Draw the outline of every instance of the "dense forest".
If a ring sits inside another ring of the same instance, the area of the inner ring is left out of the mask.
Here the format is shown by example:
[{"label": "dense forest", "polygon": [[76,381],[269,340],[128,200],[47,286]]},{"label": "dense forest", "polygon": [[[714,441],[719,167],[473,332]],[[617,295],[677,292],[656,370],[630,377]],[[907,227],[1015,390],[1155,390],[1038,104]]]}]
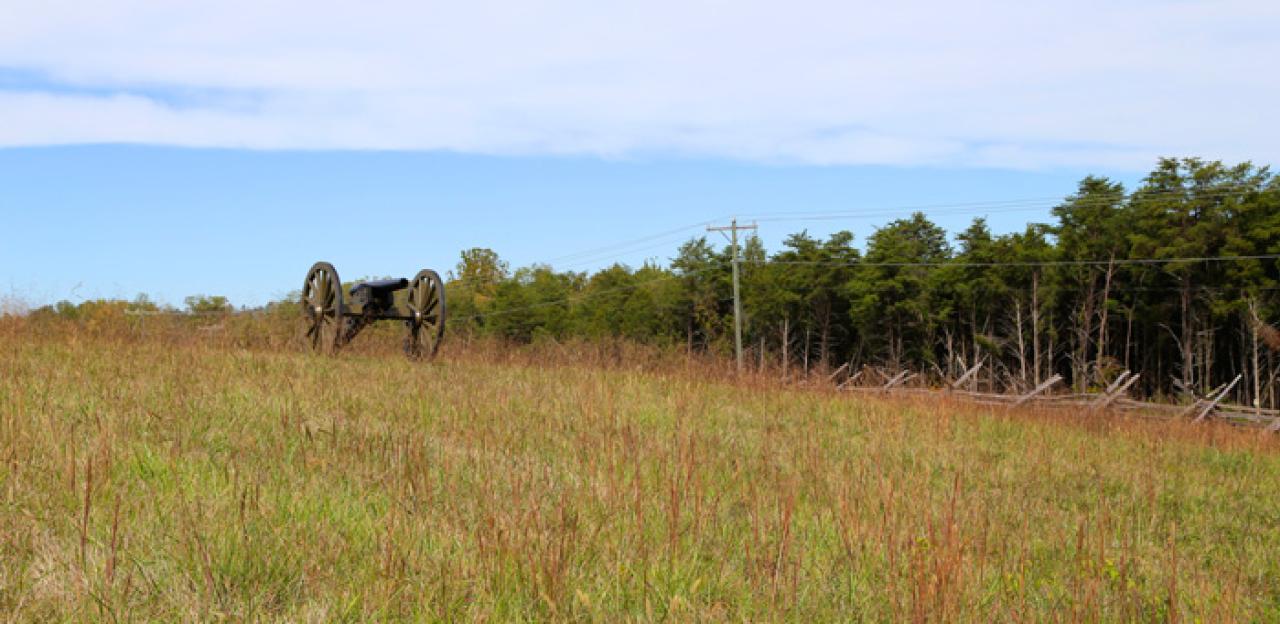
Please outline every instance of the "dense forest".
[{"label": "dense forest", "polygon": [[[1192,159],[1163,159],[1135,190],[1104,178],[1088,177],[1052,211],[1053,223],[1030,223],[1021,231],[996,236],[981,217],[953,237],[920,212],[885,224],[856,245],[852,232],[839,231],[823,239],[801,232],[787,237],[781,250],[767,251],[757,237],[745,240],[740,251],[745,350],[751,366],[783,370],[788,376],[828,371],[847,363],[953,378],[982,361],[981,385],[1002,391],[1031,387],[1057,373],[1079,390],[1102,386],[1126,369],[1142,374],[1138,391],[1149,396],[1204,393],[1240,375],[1233,400],[1280,407],[1280,218],[1280,179],[1266,168]],[[557,271],[543,264],[511,270],[492,249],[468,249],[448,278],[449,332],[453,337],[486,336],[518,342],[621,338],[698,353],[733,354],[731,250],[702,236],[681,245],[668,265],[613,266],[594,272]],[[96,308],[118,304],[136,312],[164,311],[141,294],[134,302],[63,302],[35,311],[36,315],[89,318]],[[189,312],[220,313],[233,309],[223,297],[193,296],[186,301]],[[294,310],[296,303],[273,302],[267,309]]]},{"label": "dense forest", "polygon": [[[1280,179],[1265,168],[1188,159],[1164,159],[1132,192],[1105,178],[1088,177],[1052,211],[1054,223],[1027,225],[1023,231],[995,236],[981,217],[953,237],[920,213],[890,222],[871,233],[860,247],[851,232],[839,231],[822,240],[801,232],[786,239],[782,249],[770,253],[756,237],[743,243],[741,273],[745,341],[752,366],[784,367],[796,371],[829,370],[846,362],[953,377],[982,359],[986,384],[1000,388],[1028,387],[1058,372],[1078,389],[1104,384],[1126,368],[1141,373],[1144,393],[1154,395],[1207,390],[1240,374],[1236,398],[1275,406],[1280,334],[1273,327],[1280,315]],[[561,272],[539,265],[511,270],[491,249],[469,249],[449,278],[450,331],[495,335],[516,341],[619,337],[728,354],[732,352],[731,250],[702,237],[684,243],[667,266],[613,266],[593,273]]]}]

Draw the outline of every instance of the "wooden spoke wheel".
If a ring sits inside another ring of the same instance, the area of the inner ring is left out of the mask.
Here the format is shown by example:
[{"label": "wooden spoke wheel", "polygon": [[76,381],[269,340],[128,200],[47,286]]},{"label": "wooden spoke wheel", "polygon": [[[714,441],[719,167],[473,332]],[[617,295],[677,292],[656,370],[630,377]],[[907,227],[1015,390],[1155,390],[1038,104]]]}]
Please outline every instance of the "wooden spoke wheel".
[{"label": "wooden spoke wheel", "polygon": [[330,353],[337,349],[341,340],[344,323],[344,308],[341,281],[334,267],[326,262],[318,262],[309,269],[302,291],[301,303],[305,325],[305,343],[317,352]]},{"label": "wooden spoke wheel", "polygon": [[408,333],[405,342],[406,355],[414,359],[432,358],[436,353],[443,336],[446,314],[446,307],[443,281],[435,271],[425,268],[417,274],[410,283],[407,295],[407,305],[411,318],[407,321]]}]

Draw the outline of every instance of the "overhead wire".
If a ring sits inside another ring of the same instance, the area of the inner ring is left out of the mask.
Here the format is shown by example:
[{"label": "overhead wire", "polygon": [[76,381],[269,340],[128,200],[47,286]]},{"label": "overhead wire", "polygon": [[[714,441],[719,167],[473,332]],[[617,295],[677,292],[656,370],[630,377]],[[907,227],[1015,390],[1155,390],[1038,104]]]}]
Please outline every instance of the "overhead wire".
[{"label": "overhead wire", "polygon": [[667,248],[671,245],[686,240],[684,233],[677,236],[664,238],[658,242],[638,247],[630,247],[605,256],[604,255],[587,258],[566,264],[559,265],[559,268],[565,269],[584,266],[590,264],[594,264],[602,261],[619,260],[623,257],[640,252],[663,248]]},{"label": "overhead wire", "polygon": [[890,267],[936,267],[940,266],[959,267],[986,267],[1009,266],[1039,267],[1050,266],[1094,266],[1164,264],[1180,263],[1241,261],[1248,260],[1271,260],[1280,259],[1280,254],[1262,254],[1258,255],[1187,257],[1149,258],[1122,258],[1102,260],[1047,260],[1041,261],[975,262],[948,260],[912,262],[876,262],[860,260],[846,261],[767,260],[763,262],[753,261],[749,264],[760,265],[774,264],[781,265],[829,266]]},{"label": "overhead wire", "polygon": [[[1108,197],[1038,197],[909,205],[880,209],[854,209],[830,211],[784,211],[748,214],[738,218],[764,222],[862,220],[898,216],[927,211],[932,215],[970,215],[1041,211],[1063,205],[1072,205],[1079,207],[1122,202],[1137,196],[1150,197],[1181,195],[1195,193],[1197,198],[1210,199],[1235,192],[1241,188],[1251,189],[1256,187],[1246,182],[1214,186],[1208,189],[1176,188],[1137,190]],[[537,263],[567,268],[587,265],[665,246],[690,230],[707,226],[730,217],[721,216],[640,237],[550,258]]]},{"label": "overhead wire", "polygon": [[1136,197],[1159,197],[1194,194],[1198,199],[1210,199],[1236,193],[1241,189],[1255,189],[1256,185],[1244,183],[1213,186],[1208,189],[1179,188],[1139,190],[1102,197],[1098,196],[1036,197],[1001,200],[911,205],[906,205],[885,209],[866,208],[826,211],[788,211],[748,214],[738,218],[754,220],[758,222],[881,218],[921,212],[931,215],[944,215],[990,213],[1036,211],[1062,206],[1086,207],[1103,204],[1118,204]]},{"label": "overhead wire", "polygon": [[[1068,205],[1076,207],[1122,203],[1137,197],[1158,197],[1193,194],[1199,199],[1210,199],[1230,194],[1241,188],[1255,188],[1254,184],[1241,183],[1215,186],[1209,189],[1179,188],[1139,190],[1108,197],[1046,197],[905,206],[877,211],[858,210],[825,212],[778,212],[747,215],[757,221],[818,220],[881,218],[930,210],[935,214],[972,214],[985,208],[987,212],[1017,212],[1044,209]],[[862,266],[867,267],[912,267],[1079,266],[1140,265],[1278,259],[1280,254],[1265,255],[1168,258],[1133,258],[1098,260],[1064,260],[989,262],[969,262],[950,260],[927,262],[872,262],[860,260],[850,262],[769,260],[763,261],[742,261],[748,265]],[[558,257],[548,261],[548,265],[557,260],[574,259],[581,265],[599,261],[605,252],[632,253],[667,245],[672,234],[682,234],[693,228],[706,226],[718,220],[712,219],[623,242]],[[719,269],[718,266],[687,272],[675,273],[604,291],[581,292],[559,299],[463,317],[459,321],[514,313],[622,291],[633,290],[655,282],[691,276]],[[638,243],[647,243],[643,248],[633,248]]]},{"label": "overhead wire", "polygon": [[549,264],[566,261],[577,261],[583,258],[592,257],[624,248],[634,246],[638,244],[647,243],[656,239],[686,232],[693,229],[703,227],[716,222],[725,217],[711,219],[697,222],[637,238],[613,243],[606,245],[547,259],[542,263]]},{"label": "overhead wire", "polygon": [[[1037,211],[1064,205],[1085,206],[1123,202],[1136,196],[1157,197],[1195,193],[1197,198],[1211,198],[1233,193],[1234,189],[1255,187],[1246,183],[1216,186],[1210,189],[1179,188],[1146,190],[1140,189],[1110,197],[1044,197],[913,205],[878,210],[856,209],[837,211],[809,211],[758,213],[739,217],[768,222],[813,220],[866,219],[890,217],[927,211],[935,215],[969,214],[977,216],[976,212],[995,213]],[[1110,260],[1072,260],[993,262],[965,262],[950,260],[931,262],[872,262],[861,260],[850,262],[820,261],[792,261],[772,259],[764,261],[742,261],[745,265],[759,266],[763,265],[901,267],[953,266],[958,267],[1029,266],[1091,266],[1185,262],[1210,262],[1278,259],[1280,254],[1251,256],[1228,256],[1185,258],[1134,258]],[[717,217],[644,236],[554,257],[538,264],[552,265],[569,261],[568,267],[578,266],[669,245],[675,235],[682,235],[693,229],[707,226],[728,217]],[[615,288],[591,292],[584,291],[559,299],[461,317],[453,320],[463,321],[515,313],[613,293],[637,289],[656,282],[693,276],[717,270],[729,262],[719,261],[716,266],[670,274]]]},{"label": "overhead wire", "polygon": [[[1169,264],[1179,262],[1219,262],[1253,260],[1280,259],[1280,254],[1266,254],[1264,255],[1202,257],[1138,258],[1107,260],[1084,260],[997,262],[953,262],[949,261],[876,263],[870,262],[777,261],[755,262],[745,261],[741,263],[756,266],[767,266],[771,264],[823,266],[916,267],[938,267],[945,266],[968,267],[1025,266],[1085,266]],[[672,273],[633,284],[599,291],[583,291],[569,296],[513,308],[506,308],[492,312],[479,313],[454,320],[461,321],[510,314],[545,307],[553,306],[612,293],[633,290],[654,283],[674,279],[679,279],[719,270],[731,262],[717,261],[714,266],[678,273]],[[1262,290],[1275,290],[1270,287]]]},{"label": "overhead wire", "polygon": [[634,290],[656,283],[676,279],[681,279],[715,271],[729,263],[725,261],[716,261],[713,266],[676,273],[669,273],[632,284],[596,291],[581,291],[568,296],[512,308],[506,308],[490,312],[477,313],[452,320],[459,321],[465,321],[496,316],[501,316],[538,308],[554,306],[575,301],[579,301],[609,294]]}]

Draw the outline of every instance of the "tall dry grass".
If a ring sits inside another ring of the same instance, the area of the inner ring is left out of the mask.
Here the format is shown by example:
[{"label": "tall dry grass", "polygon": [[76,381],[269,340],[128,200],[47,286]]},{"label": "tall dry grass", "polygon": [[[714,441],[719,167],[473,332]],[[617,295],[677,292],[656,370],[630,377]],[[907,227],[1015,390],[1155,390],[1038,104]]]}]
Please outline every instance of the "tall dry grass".
[{"label": "tall dry grass", "polygon": [[0,323],[0,611],[17,620],[542,620],[851,620],[974,621],[1047,620],[1272,620],[1280,618],[1280,460],[1274,440],[1261,432],[1054,411],[995,411],[936,397],[892,400],[786,388],[766,378],[734,379],[723,365],[628,345],[551,345],[522,349],[455,340],[434,364],[413,364],[398,356],[397,332],[374,333],[332,359],[306,354],[269,321],[230,318],[218,329],[189,328],[187,319],[65,324],[9,318]]}]

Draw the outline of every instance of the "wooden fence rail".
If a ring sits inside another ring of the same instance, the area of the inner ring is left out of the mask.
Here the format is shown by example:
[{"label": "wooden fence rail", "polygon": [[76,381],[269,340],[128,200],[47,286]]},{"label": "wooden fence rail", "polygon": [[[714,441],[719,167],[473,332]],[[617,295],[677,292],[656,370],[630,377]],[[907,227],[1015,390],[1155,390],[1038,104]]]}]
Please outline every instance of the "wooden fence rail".
[{"label": "wooden fence rail", "polygon": [[[1202,396],[1193,394],[1194,399],[1189,405],[1131,399],[1126,394],[1142,375],[1125,370],[1099,392],[1071,393],[1067,392],[1055,394],[1050,391],[1064,379],[1057,373],[1026,392],[1015,394],[961,390],[962,386],[984,365],[980,361],[955,380],[943,380],[941,385],[929,385],[926,378],[907,370],[898,371],[894,374],[877,369],[873,371],[885,382],[859,385],[860,380],[866,381],[865,368],[852,373],[836,385],[837,390],[905,394],[932,394],[942,392],[981,404],[1019,406],[1034,402],[1055,405],[1079,405],[1092,411],[1109,410],[1140,412],[1144,415],[1172,418],[1190,418],[1192,422],[1202,422],[1211,418],[1240,425],[1265,427],[1268,431],[1280,432],[1280,410],[1224,403],[1224,399],[1240,380],[1241,376],[1219,386]],[[845,365],[826,378],[831,383],[849,368]],[[912,380],[924,380],[914,386],[906,385]]]}]

